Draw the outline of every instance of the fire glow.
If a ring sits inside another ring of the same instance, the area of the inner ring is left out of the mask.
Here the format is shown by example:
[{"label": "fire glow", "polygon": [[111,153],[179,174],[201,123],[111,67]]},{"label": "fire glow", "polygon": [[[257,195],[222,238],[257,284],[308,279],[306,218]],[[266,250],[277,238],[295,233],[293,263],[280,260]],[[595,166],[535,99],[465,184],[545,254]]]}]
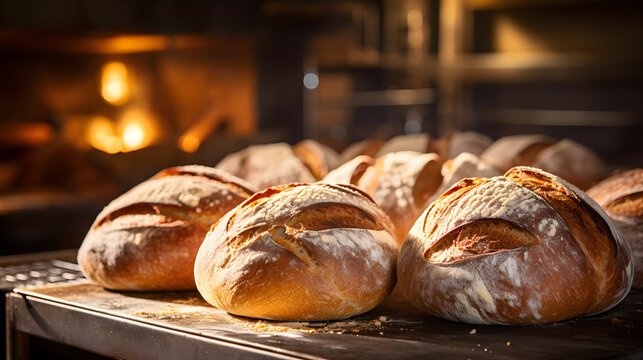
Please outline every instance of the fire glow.
[{"label": "fire glow", "polygon": [[122,115],[117,123],[104,116],[98,116],[91,119],[87,128],[87,140],[91,146],[97,149],[110,154],[115,154],[121,152],[128,152],[140,149],[148,146],[156,140],[158,133],[156,121],[148,112],[138,109],[128,109]]},{"label": "fire glow", "polygon": [[130,95],[128,80],[128,72],[126,67],[122,62],[109,62],[103,65],[101,75],[101,94],[104,99],[111,104],[116,105],[122,105],[129,99]]}]

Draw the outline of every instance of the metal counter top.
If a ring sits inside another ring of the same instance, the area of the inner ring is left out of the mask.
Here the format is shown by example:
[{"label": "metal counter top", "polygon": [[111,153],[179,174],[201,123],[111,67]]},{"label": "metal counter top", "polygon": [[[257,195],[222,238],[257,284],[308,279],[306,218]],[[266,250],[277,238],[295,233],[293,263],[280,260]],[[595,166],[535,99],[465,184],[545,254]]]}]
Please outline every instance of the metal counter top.
[{"label": "metal counter top", "polygon": [[358,358],[381,359],[404,359],[425,357],[474,359],[485,358],[584,358],[643,357],[643,291],[633,290],[623,302],[608,312],[598,315],[545,325],[522,327],[472,325],[443,320],[418,312],[395,293],[376,309],[363,315],[340,321],[322,322],[284,322],[264,321],[232,316],[207,304],[197,292],[120,292],[108,291],[85,280],[17,289],[7,298],[8,358],[18,359],[27,357],[26,340],[30,334],[113,357],[132,359],[272,358],[291,359],[341,359]]}]

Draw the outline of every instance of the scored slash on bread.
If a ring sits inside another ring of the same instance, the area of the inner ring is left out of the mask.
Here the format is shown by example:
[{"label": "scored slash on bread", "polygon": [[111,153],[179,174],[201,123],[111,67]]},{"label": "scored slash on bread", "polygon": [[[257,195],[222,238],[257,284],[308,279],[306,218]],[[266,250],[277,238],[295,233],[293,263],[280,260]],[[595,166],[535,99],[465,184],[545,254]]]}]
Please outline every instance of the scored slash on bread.
[{"label": "scored slash on bread", "polygon": [[252,195],[254,191],[251,185],[220,170],[202,166],[191,165],[171,168],[162,171],[150,179],[136,186],[110,203],[97,217],[79,250],[78,262],[85,276],[104,287],[117,290],[168,290],[191,289],[195,287],[192,272],[195,255],[209,227],[228,211]]},{"label": "scored slash on bread", "polygon": [[224,216],[208,234],[197,256],[194,272],[198,290],[209,303],[233,314],[264,319],[313,321],[345,318],[368,311],[380,303],[391,291],[395,282],[395,265],[398,247],[392,233],[394,228],[387,216],[368,196],[352,185],[310,184],[293,184],[270,188],[256,194]]},{"label": "scored slash on bread", "polygon": [[614,225],[600,207],[574,186],[555,176],[535,168],[517,167],[508,171],[504,176],[487,179],[464,179],[448,190],[428,208],[415,224],[401,250],[398,265],[399,288],[415,306],[431,314],[456,321],[518,325],[547,323],[605,311],[619,303],[626,295],[632,283],[632,265],[630,248]]}]

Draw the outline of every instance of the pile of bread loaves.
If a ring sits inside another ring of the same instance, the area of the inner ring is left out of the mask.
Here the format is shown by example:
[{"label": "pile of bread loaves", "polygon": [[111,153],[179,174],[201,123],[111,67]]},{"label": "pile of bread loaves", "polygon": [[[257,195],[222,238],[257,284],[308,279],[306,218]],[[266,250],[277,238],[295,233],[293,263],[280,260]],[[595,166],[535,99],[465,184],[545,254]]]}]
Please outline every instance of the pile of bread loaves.
[{"label": "pile of bread loaves", "polygon": [[78,261],[86,277],[109,289],[155,291],[197,288],[207,302],[232,314],[263,319],[306,321],[340,319],[364,313],[379,305],[396,286],[411,304],[430,314],[452,320],[473,323],[520,325],[547,323],[606,311],[624,299],[633,284],[643,286],[643,168],[618,174],[583,192],[604,178],[606,168],[592,151],[570,140],[557,141],[540,135],[510,136],[496,141],[475,132],[462,132],[435,140],[426,135],[399,136],[386,142],[367,140],[351,145],[341,155],[311,139],[292,146],[284,143],[253,146],[227,156],[215,168],[193,165],[166,169],[114,200],[98,216],[79,250]]}]

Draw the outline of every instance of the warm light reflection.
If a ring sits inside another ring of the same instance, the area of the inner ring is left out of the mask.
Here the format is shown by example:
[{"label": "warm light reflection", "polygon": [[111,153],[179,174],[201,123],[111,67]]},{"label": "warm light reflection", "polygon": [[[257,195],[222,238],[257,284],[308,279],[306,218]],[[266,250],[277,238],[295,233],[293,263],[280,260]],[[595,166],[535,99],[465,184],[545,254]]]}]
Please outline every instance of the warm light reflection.
[{"label": "warm light reflection", "polygon": [[122,147],[120,139],[116,134],[114,123],[108,118],[102,116],[98,116],[91,119],[87,128],[87,140],[92,147],[107,153],[114,154],[121,151]]},{"label": "warm light reflection", "polygon": [[190,134],[185,134],[180,137],[179,142],[179,147],[184,151],[190,153],[194,153],[199,148],[200,144],[200,140],[196,135]]},{"label": "warm light reflection", "polygon": [[93,147],[104,152],[111,154],[122,152],[128,152],[143,148],[151,144],[157,138],[158,132],[156,121],[149,112],[134,108],[125,111],[117,124],[108,118],[103,116],[96,116],[90,120],[86,130],[86,138],[88,143]]},{"label": "warm light reflection", "polygon": [[102,67],[101,84],[101,94],[105,100],[114,105],[120,105],[126,102],[129,98],[128,75],[126,66],[120,62],[108,62]]},{"label": "warm light reflection", "polygon": [[110,154],[115,154],[121,151],[122,149],[122,142],[120,138],[116,136],[110,136],[105,139],[104,147],[104,151]]},{"label": "warm light reflection", "polygon": [[123,142],[125,147],[129,149],[138,148],[143,143],[144,139],[144,134],[143,130],[139,124],[133,123],[126,126],[123,131]]},{"label": "warm light reflection", "polygon": [[154,119],[150,113],[141,109],[133,108],[125,111],[119,122],[118,130],[121,135],[123,146],[121,151],[125,152],[137,150],[146,147],[154,141],[157,135],[157,125]]}]

